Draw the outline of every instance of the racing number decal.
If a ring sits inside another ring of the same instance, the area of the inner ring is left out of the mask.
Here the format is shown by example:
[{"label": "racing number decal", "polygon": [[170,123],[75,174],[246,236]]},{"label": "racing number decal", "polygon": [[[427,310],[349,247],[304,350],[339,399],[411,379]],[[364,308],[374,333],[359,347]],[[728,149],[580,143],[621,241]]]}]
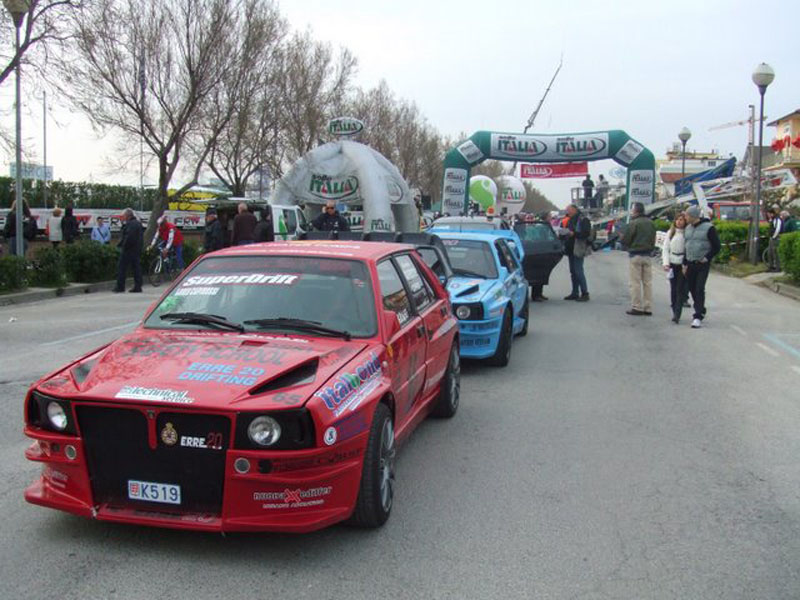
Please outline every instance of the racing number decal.
[{"label": "racing number decal", "polygon": [[222,433],[218,432],[209,432],[206,437],[205,443],[207,448],[218,450],[221,450],[223,447],[223,438]]}]

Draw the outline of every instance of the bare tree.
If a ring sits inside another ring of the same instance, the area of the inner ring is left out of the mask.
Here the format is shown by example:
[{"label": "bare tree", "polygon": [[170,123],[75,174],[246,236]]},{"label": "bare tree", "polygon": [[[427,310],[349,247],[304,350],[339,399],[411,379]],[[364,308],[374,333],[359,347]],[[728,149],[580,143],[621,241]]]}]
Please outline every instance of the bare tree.
[{"label": "bare tree", "polygon": [[[156,220],[167,207],[169,186],[181,160],[191,156],[189,181],[179,190],[179,194],[196,183],[200,171],[220,132],[228,124],[245,76],[240,67],[251,59],[250,50],[257,0],[93,0],[75,19],[77,55],[63,59],[64,92],[100,131],[115,130],[131,141],[142,140],[158,164],[158,194],[145,237],[150,240],[154,232]],[[200,138],[204,141],[189,152],[189,142]]]}]

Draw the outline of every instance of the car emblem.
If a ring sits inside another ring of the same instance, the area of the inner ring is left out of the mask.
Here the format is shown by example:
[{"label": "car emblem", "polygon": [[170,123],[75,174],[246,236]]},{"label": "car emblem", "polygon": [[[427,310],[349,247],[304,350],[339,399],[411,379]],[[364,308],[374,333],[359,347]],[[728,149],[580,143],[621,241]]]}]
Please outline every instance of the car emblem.
[{"label": "car emblem", "polygon": [[163,443],[168,446],[174,446],[178,440],[178,435],[171,422],[167,422],[165,426],[162,430],[160,436]]}]

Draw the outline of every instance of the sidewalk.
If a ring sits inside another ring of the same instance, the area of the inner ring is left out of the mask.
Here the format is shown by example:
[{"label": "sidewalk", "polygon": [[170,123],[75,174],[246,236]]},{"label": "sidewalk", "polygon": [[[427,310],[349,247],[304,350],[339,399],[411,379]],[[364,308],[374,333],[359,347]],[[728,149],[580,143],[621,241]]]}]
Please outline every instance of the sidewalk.
[{"label": "sidewalk", "polygon": [[782,273],[774,273],[764,272],[755,274],[742,278],[747,282],[754,285],[760,285],[769,289],[778,294],[800,301],[800,287],[788,283],[774,281],[777,278],[786,274]]},{"label": "sidewalk", "polygon": [[70,296],[89,293],[112,290],[116,284],[115,280],[106,282],[88,283],[71,283],[63,288],[41,288],[33,287],[29,288],[24,291],[0,295],[0,306],[4,306],[22,304],[50,299],[65,296]]}]

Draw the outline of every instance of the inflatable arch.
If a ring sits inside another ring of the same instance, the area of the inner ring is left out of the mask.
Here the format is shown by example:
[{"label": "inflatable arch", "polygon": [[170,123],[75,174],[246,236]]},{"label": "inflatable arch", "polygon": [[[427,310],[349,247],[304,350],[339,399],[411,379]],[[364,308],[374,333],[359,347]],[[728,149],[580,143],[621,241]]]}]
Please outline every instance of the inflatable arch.
[{"label": "inflatable arch", "polygon": [[471,168],[487,159],[532,162],[570,162],[612,159],[627,169],[627,202],[653,203],[655,190],[655,160],[651,151],[621,130],[604,131],[563,134],[525,134],[478,131],[445,155],[442,194],[442,211],[451,214],[465,214],[468,206],[468,191]]}]

